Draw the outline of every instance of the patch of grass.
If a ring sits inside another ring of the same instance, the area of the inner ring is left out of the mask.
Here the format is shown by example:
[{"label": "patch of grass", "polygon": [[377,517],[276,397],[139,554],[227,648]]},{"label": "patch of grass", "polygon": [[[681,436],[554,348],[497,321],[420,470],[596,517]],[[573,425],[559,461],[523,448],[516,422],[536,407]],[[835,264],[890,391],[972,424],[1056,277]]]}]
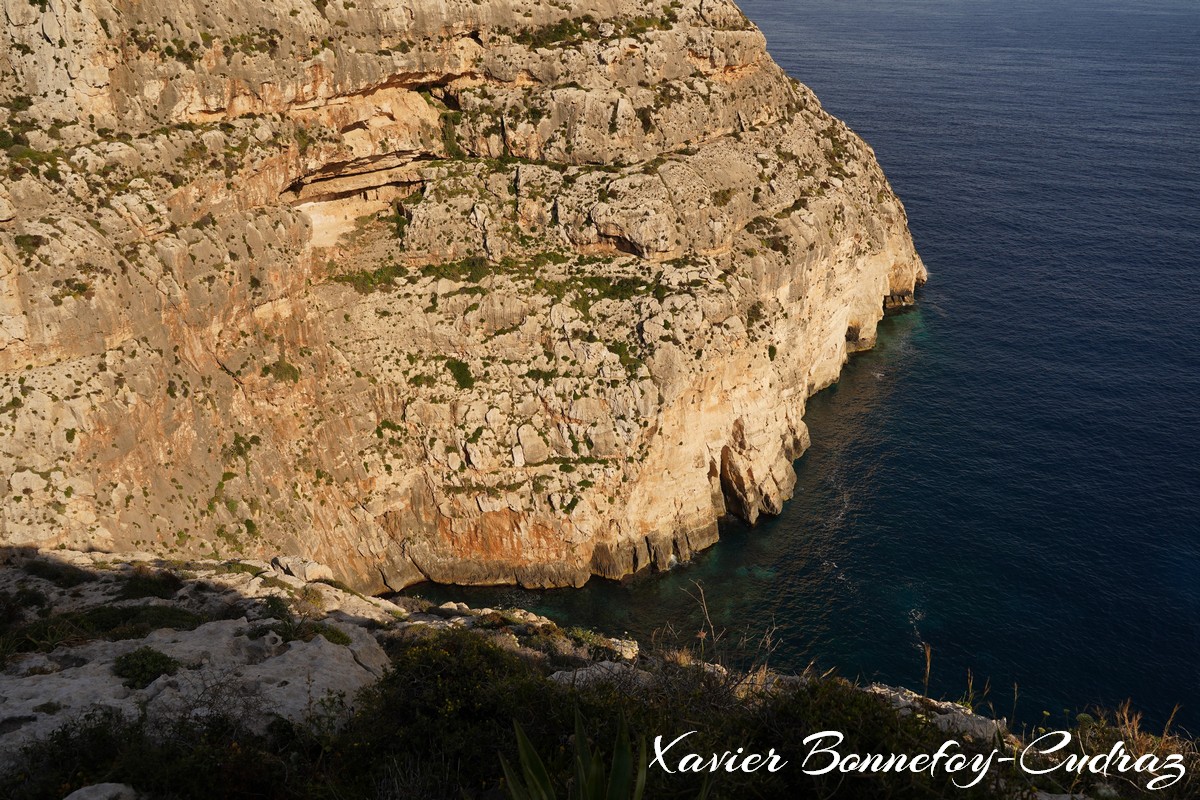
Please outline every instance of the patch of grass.
[{"label": "patch of grass", "polygon": [[341,630],[331,625],[320,623],[311,623],[311,629],[314,635],[320,635],[332,644],[343,646],[349,646],[352,642],[351,637]]},{"label": "patch of grass", "polygon": [[221,564],[217,569],[218,572],[228,574],[247,574],[255,577],[263,574],[264,570],[249,564],[235,561]]},{"label": "patch of grass", "polygon": [[261,374],[264,378],[268,376],[277,381],[284,382],[296,383],[300,380],[301,374],[300,368],[290,363],[281,355],[276,361],[268,365],[262,367]]},{"label": "patch of grass", "polygon": [[77,645],[96,639],[121,640],[141,638],[158,629],[192,630],[208,620],[204,617],[186,610],[168,606],[149,605],[145,606],[102,606],[78,612],[72,612],[40,618],[24,624],[12,620],[0,630],[0,654],[35,652],[49,652],[62,645]]},{"label": "patch of grass", "polygon": [[324,584],[343,592],[360,598],[364,598],[363,594],[355,590],[343,582],[330,578],[320,578],[314,582]]},{"label": "patch of grass", "polygon": [[143,570],[137,570],[127,579],[118,596],[121,599],[132,599],[150,597],[166,599],[173,597],[183,585],[183,581],[175,574],[166,570],[155,571]]},{"label": "patch of grass", "polygon": [[575,19],[564,19],[551,24],[535,28],[526,28],[513,35],[513,42],[535,49],[567,45],[580,42],[588,35],[588,27],[594,24],[595,20],[588,14]]},{"label": "patch of grass", "polygon": [[468,365],[460,360],[454,359],[447,359],[446,366],[450,372],[459,388],[464,389],[469,389],[474,387],[475,383],[475,379],[471,373]]},{"label": "patch of grass", "polygon": [[293,593],[294,589],[291,585],[273,575],[266,575],[261,578],[263,586],[282,590],[289,594]]},{"label": "patch of grass", "polygon": [[333,281],[350,285],[361,294],[366,294],[394,287],[393,283],[396,278],[406,274],[407,270],[397,265],[390,265],[371,271],[364,271],[334,276]]},{"label": "patch of grass", "polygon": [[726,188],[717,191],[712,195],[713,204],[718,207],[722,207],[727,206],[736,195],[737,191],[735,188]]},{"label": "patch of grass", "polygon": [[24,256],[29,256],[45,245],[48,241],[45,237],[35,234],[18,234],[14,237],[14,241],[18,249]]}]

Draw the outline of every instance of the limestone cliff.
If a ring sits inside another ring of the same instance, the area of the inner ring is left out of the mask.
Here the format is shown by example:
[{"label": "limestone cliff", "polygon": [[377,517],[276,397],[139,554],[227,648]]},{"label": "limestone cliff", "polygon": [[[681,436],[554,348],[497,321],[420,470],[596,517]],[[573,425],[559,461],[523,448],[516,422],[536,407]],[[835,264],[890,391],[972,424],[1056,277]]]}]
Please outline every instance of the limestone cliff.
[{"label": "limestone cliff", "polygon": [[725,0],[556,3],[492,0],[276,0],[271,3],[0,0],[0,453],[0,542],[197,555],[290,552],[327,563],[362,589],[399,588],[419,580],[569,585],[668,564],[714,542],[718,517],[776,514],[795,484],[791,463],[806,446],[805,399],[835,380],[849,352],[871,345],[885,306],[908,304],[924,274],[898,201],[868,147],[770,59],[761,33]]}]

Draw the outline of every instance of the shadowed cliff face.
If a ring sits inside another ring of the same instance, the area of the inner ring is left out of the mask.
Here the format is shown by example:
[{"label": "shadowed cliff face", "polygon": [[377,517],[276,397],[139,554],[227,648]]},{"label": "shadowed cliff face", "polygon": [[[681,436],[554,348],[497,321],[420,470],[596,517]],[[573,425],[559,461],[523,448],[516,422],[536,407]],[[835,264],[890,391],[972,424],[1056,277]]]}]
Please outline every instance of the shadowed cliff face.
[{"label": "shadowed cliff face", "polygon": [[540,4],[516,2],[284,2],[253,9],[237,3],[0,3],[7,22],[0,41],[0,455],[0,541],[211,556],[285,551],[323,561],[356,587],[379,591],[423,580],[568,586],[667,564],[715,541],[717,518],[777,513],[794,486],[791,463],[806,446],[805,399],[835,380],[848,352],[870,346],[885,305],[907,304],[924,275],[899,204],[867,146],[770,61],[761,35],[730,2]]}]

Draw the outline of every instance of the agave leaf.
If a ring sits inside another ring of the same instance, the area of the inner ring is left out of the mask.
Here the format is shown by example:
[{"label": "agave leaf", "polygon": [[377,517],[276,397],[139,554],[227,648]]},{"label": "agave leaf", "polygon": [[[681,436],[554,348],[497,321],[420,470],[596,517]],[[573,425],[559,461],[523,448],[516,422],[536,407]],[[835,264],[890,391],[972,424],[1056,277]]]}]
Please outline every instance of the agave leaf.
[{"label": "agave leaf", "polygon": [[511,800],[532,800],[531,796],[526,788],[519,780],[505,758],[502,755],[500,758],[507,788]]},{"label": "agave leaf", "polygon": [[588,748],[590,755],[589,767],[585,779],[578,784],[577,788],[578,792],[577,796],[578,800],[602,800],[605,796],[605,777],[604,765],[601,759],[601,753],[598,749],[595,753],[590,753],[590,749],[585,740],[584,747]]},{"label": "agave leaf", "polygon": [[594,796],[595,791],[597,759],[594,758],[587,740],[580,716],[577,709],[574,742],[574,768],[575,776],[569,795],[570,800],[584,800]]},{"label": "agave leaf", "polygon": [[519,723],[514,720],[514,727],[516,732],[519,757],[531,800],[553,800],[554,796],[553,786],[545,766],[532,743],[527,737]]},{"label": "agave leaf", "polygon": [[575,763],[583,769],[583,774],[587,775],[592,769],[592,749],[588,745],[588,734],[583,728],[583,716],[578,709],[575,709]]},{"label": "agave leaf", "polygon": [[613,760],[608,783],[607,800],[628,800],[632,775],[632,760],[631,745],[626,724],[622,721],[614,747]]},{"label": "agave leaf", "polygon": [[647,776],[648,761],[647,744],[645,737],[642,737],[639,744],[638,769],[632,800],[641,800],[644,794]]}]

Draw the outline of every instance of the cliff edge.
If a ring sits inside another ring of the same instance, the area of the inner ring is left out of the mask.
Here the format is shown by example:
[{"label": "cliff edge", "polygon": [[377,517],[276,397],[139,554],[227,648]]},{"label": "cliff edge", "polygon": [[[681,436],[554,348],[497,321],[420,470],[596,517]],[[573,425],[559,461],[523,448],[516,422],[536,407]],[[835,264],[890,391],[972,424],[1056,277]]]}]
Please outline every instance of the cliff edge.
[{"label": "cliff edge", "polygon": [[792,465],[809,440],[802,418],[808,396],[835,381],[850,351],[871,346],[885,307],[908,304],[926,271],[914,250],[904,211],[868,147],[770,59],[762,35],[730,1],[622,2],[278,0],[269,4],[0,0],[0,420],[0,544],[214,557],[287,552],[329,564],[341,579],[362,590],[398,589],[421,580],[560,586],[666,565],[716,541],[719,517],[777,514],[796,482]]}]

